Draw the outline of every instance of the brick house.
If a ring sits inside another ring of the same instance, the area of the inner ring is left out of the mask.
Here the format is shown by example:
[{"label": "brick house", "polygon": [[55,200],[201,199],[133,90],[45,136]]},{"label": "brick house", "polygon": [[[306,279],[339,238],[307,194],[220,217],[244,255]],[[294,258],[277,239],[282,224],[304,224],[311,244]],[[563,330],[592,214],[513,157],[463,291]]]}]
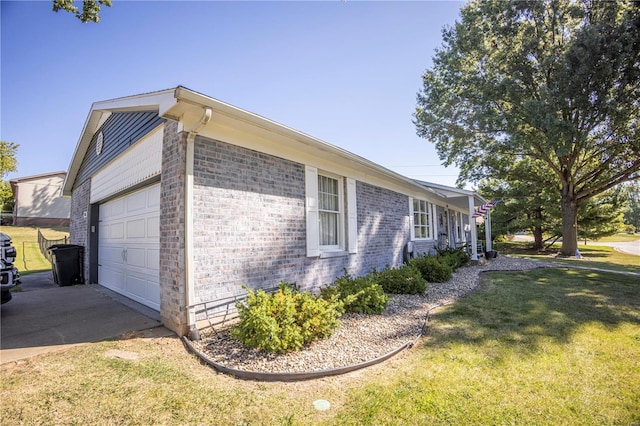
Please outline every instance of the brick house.
[{"label": "brick house", "polygon": [[183,336],[197,323],[190,306],[240,293],[242,284],[255,288],[273,287],[283,279],[305,290],[315,290],[332,282],[346,270],[355,276],[390,265],[399,266],[407,249],[416,253],[429,251],[436,245],[458,245],[468,241],[476,257],[476,220],[469,218],[475,207],[487,201],[473,192],[409,179],[342,149],[259,116],[182,87],[94,103],[83,128],[64,183],[64,193],[71,196],[71,242],[85,246],[85,275],[90,283],[98,283],[159,311],[164,325]]}]

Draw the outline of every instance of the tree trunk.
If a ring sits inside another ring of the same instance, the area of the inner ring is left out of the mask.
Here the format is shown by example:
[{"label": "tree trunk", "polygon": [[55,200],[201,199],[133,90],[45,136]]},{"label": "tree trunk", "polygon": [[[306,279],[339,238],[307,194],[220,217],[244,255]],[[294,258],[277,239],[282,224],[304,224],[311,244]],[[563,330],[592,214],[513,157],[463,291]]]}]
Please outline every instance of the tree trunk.
[{"label": "tree trunk", "polygon": [[543,236],[543,232],[541,227],[536,225],[533,229],[534,244],[533,248],[536,250],[540,250],[544,247]]},{"label": "tree trunk", "polygon": [[575,195],[575,189],[572,184],[566,182],[563,183],[562,192],[561,208],[562,216],[562,239],[563,237],[561,253],[566,256],[575,256],[577,248],[577,211],[578,207]]}]

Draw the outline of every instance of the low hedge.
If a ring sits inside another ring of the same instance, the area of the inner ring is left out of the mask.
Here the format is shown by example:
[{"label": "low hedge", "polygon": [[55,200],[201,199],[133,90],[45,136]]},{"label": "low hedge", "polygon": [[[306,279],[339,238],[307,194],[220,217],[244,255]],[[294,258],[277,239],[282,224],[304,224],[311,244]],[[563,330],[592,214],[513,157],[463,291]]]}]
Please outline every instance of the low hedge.
[{"label": "low hedge", "polygon": [[425,255],[412,259],[410,265],[418,269],[425,280],[430,283],[442,283],[451,279],[453,270],[447,261],[443,262],[438,256],[431,256]]},{"label": "low hedge", "polygon": [[238,339],[246,346],[264,351],[282,353],[297,350],[306,344],[314,340],[330,336],[335,328],[340,325],[339,317],[342,312],[342,303],[332,298],[318,298],[308,292],[299,292],[286,282],[280,282],[279,290],[273,293],[267,293],[263,290],[254,291],[247,289],[249,296],[245,301],[236,304],[239,314],[240,322],[231,329],[232,336]]},{"label": "low hedge", "polygon": [[331,286],[326,287],[321,290],[321,296],[328,300],[336,299],[342,302],[344,310],[348,312],[370,314],[381,314],[387,307],[389,298],[384,293],[382,286],[376,282],[376,278],[374,274],[370,274],[360,277],[353,278],[345,271],[344,275],[335,280]]},{"label": "low hedge", "polygon": [[375,272],[375,276],[378,282],[382,287],[385,293],[400,294],[423,294],[427,289],[427,283],[419,270],[414,265],[403,265],[402,267],[396,268],[386,268],[379,272]]}]

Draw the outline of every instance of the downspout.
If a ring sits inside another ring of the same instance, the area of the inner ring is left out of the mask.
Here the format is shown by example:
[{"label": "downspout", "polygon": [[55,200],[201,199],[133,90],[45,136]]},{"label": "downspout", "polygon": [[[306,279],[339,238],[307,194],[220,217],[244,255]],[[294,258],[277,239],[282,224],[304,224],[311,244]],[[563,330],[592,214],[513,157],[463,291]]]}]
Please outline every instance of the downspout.
[{"label": "downspout", "polygon": [[186,287],[185,292],[187,312],[187,322],[191,338],[196,339],[199,337],[196,325],[196,320],[194,310],[191,306],[194,304],[195,296],[193,262],[193,239],[194,241],[193,232],[194,228],[193,223],[193,182],[195,153],[194,141],[198,133],[210,120],[212,116],[212,108],[206,107],[200,120],[192,129],[188,131],[186,150],[185,203],[185,282]]}]

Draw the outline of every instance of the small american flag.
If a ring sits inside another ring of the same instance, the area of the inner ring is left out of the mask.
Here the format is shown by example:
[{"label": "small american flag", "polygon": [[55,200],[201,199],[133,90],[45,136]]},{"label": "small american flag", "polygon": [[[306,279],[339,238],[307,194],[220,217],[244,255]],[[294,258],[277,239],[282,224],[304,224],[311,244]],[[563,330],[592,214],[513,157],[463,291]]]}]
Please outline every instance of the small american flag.
[{"label": "small american flag", "polygon": [[496,200],[483,205],[479,207],[477,211],[472,215],[472,218],[476,218],[482,216],[483,216],[492,208],[499,203],[499,202],[503,200],[500,198]]}]

